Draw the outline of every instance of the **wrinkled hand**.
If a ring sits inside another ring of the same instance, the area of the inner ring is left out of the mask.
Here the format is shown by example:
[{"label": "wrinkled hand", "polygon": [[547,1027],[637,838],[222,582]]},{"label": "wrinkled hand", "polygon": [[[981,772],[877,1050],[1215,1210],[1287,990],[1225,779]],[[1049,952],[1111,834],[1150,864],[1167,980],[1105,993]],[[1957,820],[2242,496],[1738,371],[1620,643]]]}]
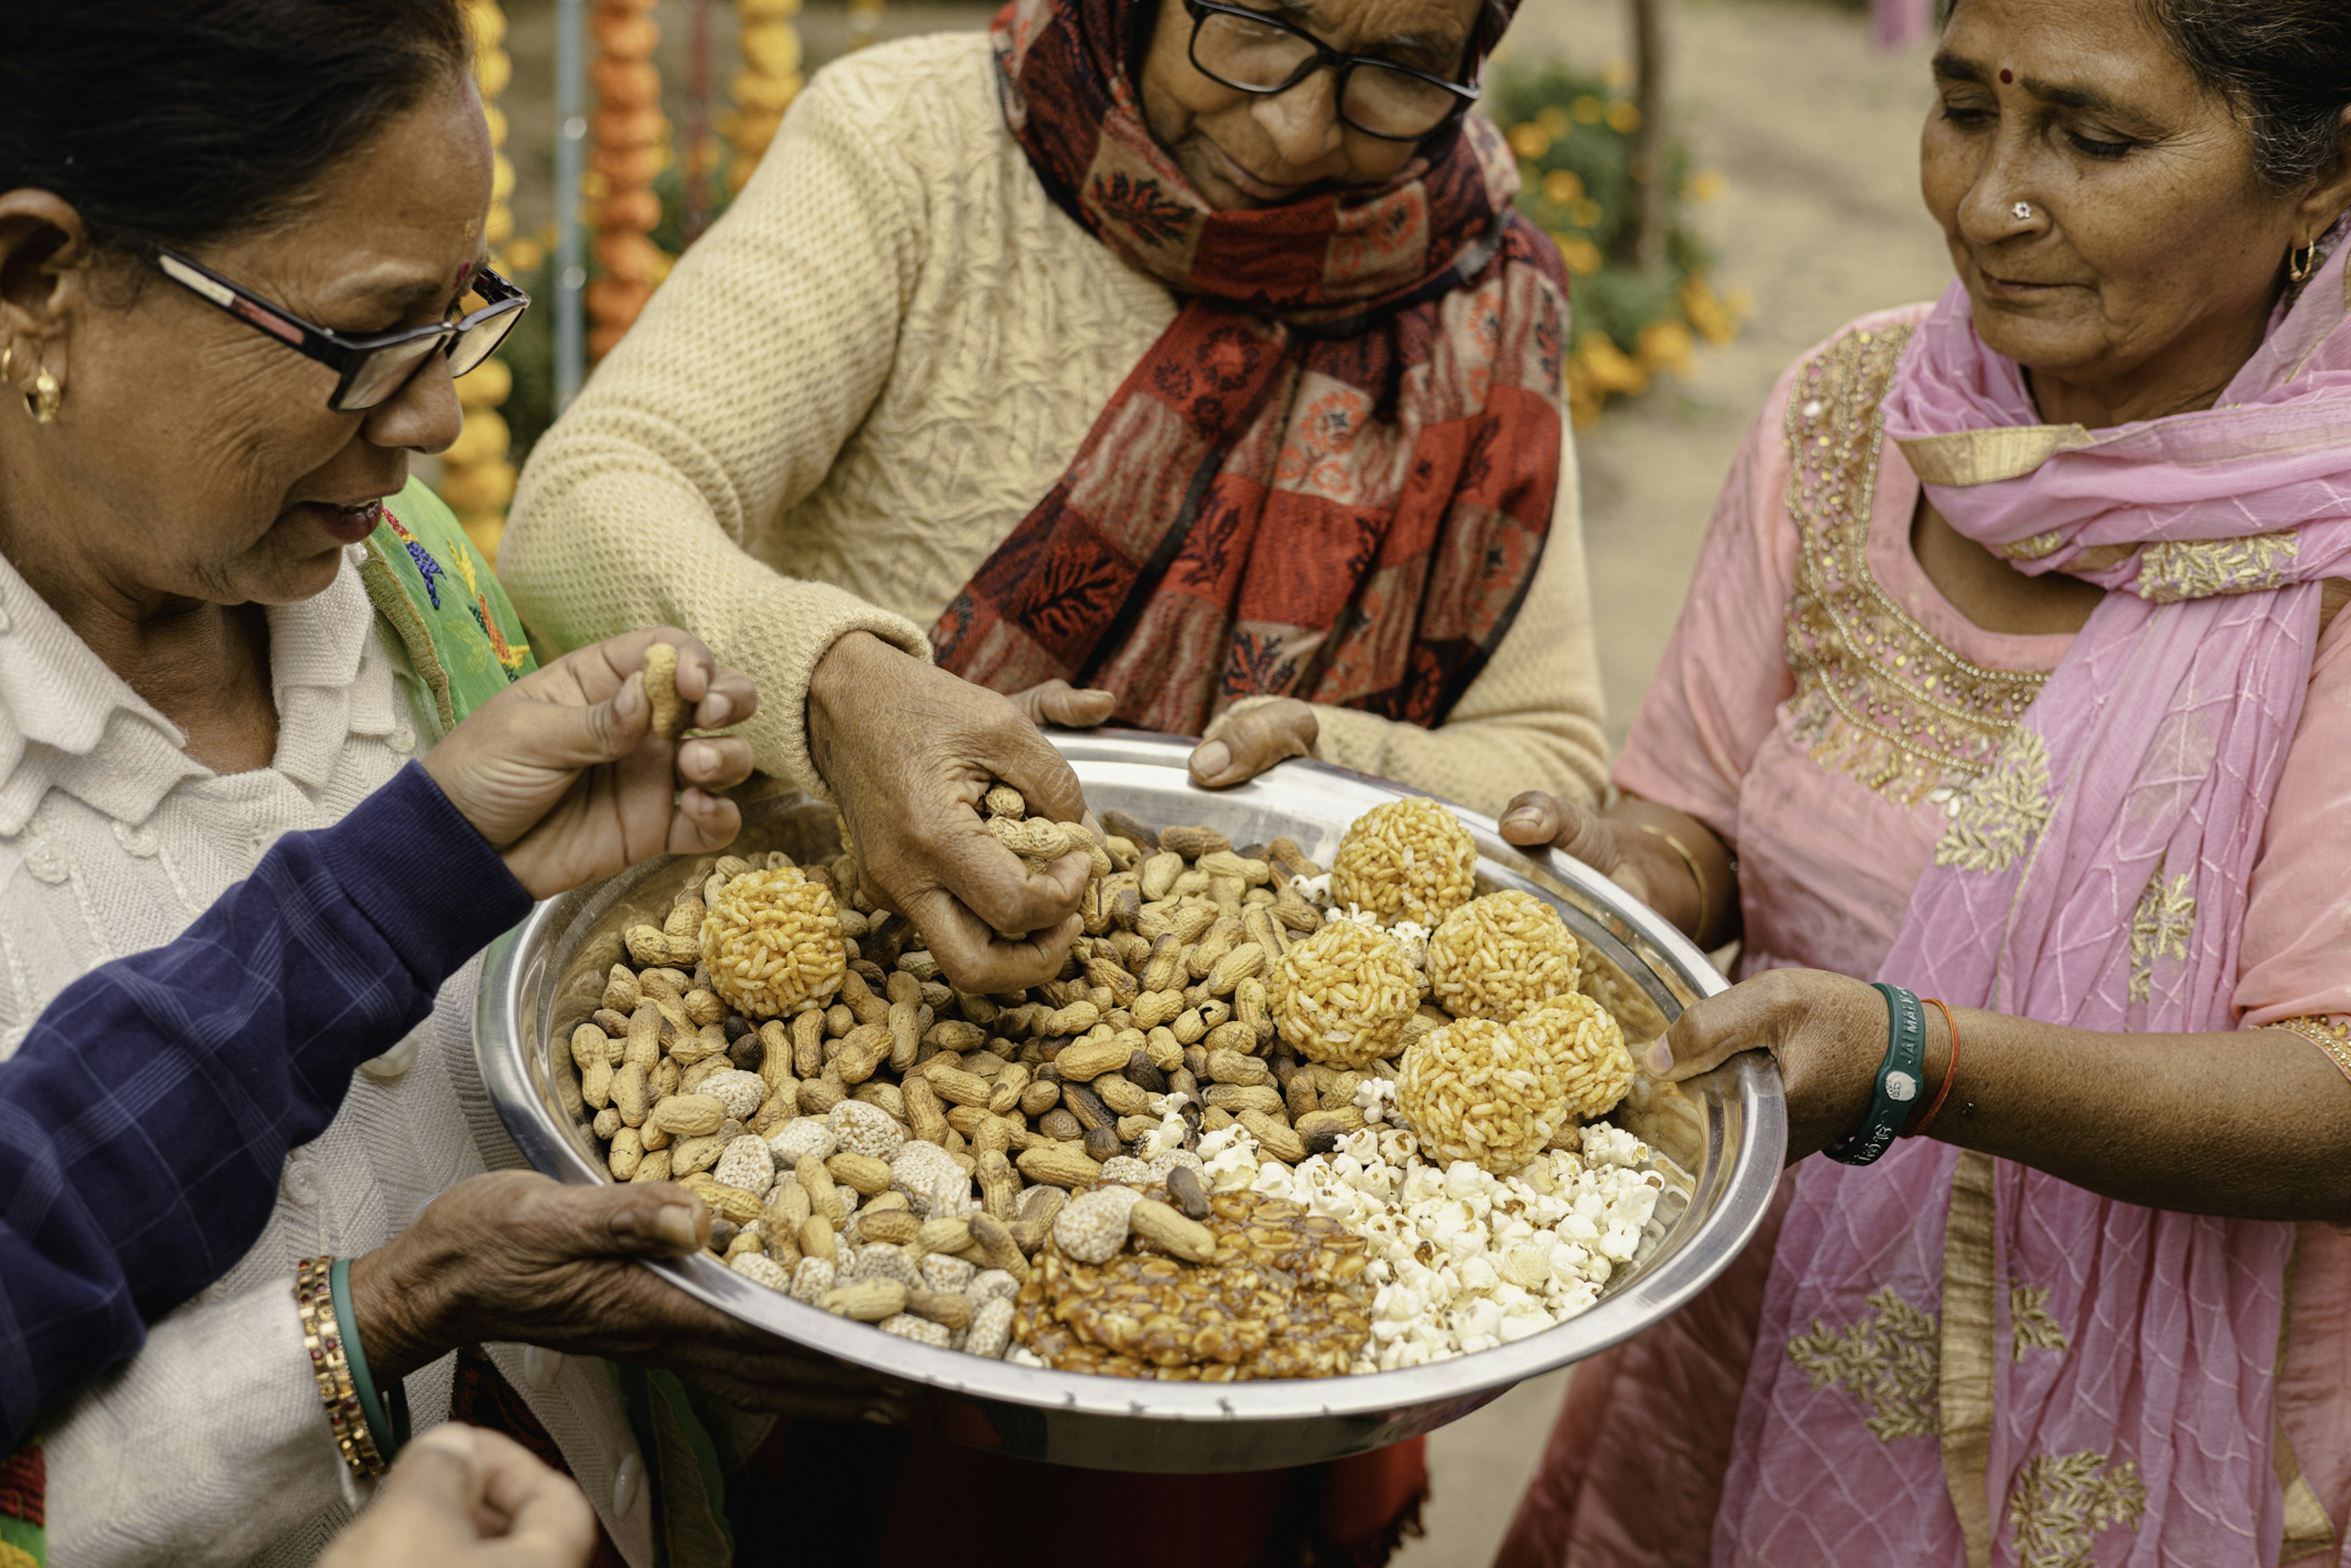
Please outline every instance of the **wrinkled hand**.
[{"label": "wrinkled hand", "polygon": [[814,759],[852,831],[867,897],[911,919],[952,985],[969,992],[1015,991],[1051,977],[1081,927],[1076,909],[1091,871],[1090,857],[1074,852],[1036,873],[985,831],[979,810],[986,788],[999,779],[1023,793],[1029,814],[1064,822],[1082,821],[1085,806],[1074,771],[1011,700],[914,659],[865,632],[840,638],[818,666],[808,691],[808,727]]},{"label": "wrinkled hand", "polygon": [[422,760],[436,785],[501,854],[516,879],[539,899],[602,878],[658,853],[700,853],[731,842],[741,823],[738,807],[713,793],[747,779],[752,765],[749,744],[739,737],[716,737],[674,741],[653,735],[642,674],[644,649],[658,641],[678,647],[677,689],[695,707],[693,724],[705,728],[739,723],[757,710],[757,693],[747,676],[716,667],[706,647],[684,632],[667,628],[624,634],[575,652],[517,681],[474,712]]},{"label": "wrinkled hand", "polygon": [[1311,704],[1292,698],[1279,698],[1236,715],[1229,713],[1211,726],[1202,743],[1192,752],[1189,766],[1194,781],[1207,788],[1230,787],[1249,780],[1286,758],[1313,756],[1320,726]]},{"label": "wrinkled hand", "polygon": [[532,1173],[509,1171],[474,1177],[442,1193],[399,1238],[352,1262],[350,1285],[369,1362],[396,1377],[464,1343],[504,1341],[657,1364],[692,1378],[740,1408],[831,1420],[901,1418],[903,1395],[873,1375],[791,1345],[689,1297],[639,1264],[638,1260],[690,1256],[709,1236],[709,1211],[689,1190],[674,1185],[567,1186]]},{"label": "wrinkled hand", "polygon": [[319,1568],[402,1568],[423,1563],[441,1568],[586,1568],[599,1541],[595,1514],[578,1485],[500,1433],[447,1422],[423,1432],[402,1452],[371,1506],[332,1541],[319,1561]]},{"label": "wrinkled hand", "polygon": [[1631,836],[1622,824],[1581,805],[1536,790],[1514,796],[1499,822],[1504,840],[1520,847],[1552,847],[1609,877],[1643,904],[1656,908],[1657,889],[1652,881],[1651,866],[1636,854],[1628,852],[1626,839]]},{"label": "wrinkled hand", "polygon": [[1655,1077],[1674,1082],[1710,1070],[1743,1050],[1768,1050],[1780,1064],[1788,1107],[1791,1163],[1855,1130],[1870,1109],[1877,1070],[1887,1050],[1888,1019],[1883,998],[1865,982],[1823,971],[1777,968],[1692,1005],[1650,1049],[1643,1068]]},{"label": "wrinkled hand", "polygon": [[1094,728],[1108,722],[1118,701],[1114,693],[1098,688],[1077,688],[1057,678],[1018,693],[1010,699],[1017,709],[1034,725],[1040,727],[1050,724],[1069,728]]}]

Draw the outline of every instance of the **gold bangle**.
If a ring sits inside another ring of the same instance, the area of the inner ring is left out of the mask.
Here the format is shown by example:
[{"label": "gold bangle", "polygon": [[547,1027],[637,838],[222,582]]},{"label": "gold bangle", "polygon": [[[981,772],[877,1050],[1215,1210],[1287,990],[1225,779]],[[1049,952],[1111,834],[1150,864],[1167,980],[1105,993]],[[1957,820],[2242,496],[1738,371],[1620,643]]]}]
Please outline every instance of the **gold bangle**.
[{"label": "gold bangle", "polygon": [[1693,941],[1700,939],[1709,927],[1712,910],[1712,904],[1707,882],[1692,852],[1675,835],[1649,822],[1636,819],[1632,821],[1633,826],[1664,841],[1678,855],[1688,873],[1697,890],[1699,908],[1698,916],[1691,934]]},{"label": "gold bangle", "polygon": [[382,1475],[387,1468],[366,1420],[354,1385],[332,1300],[331,1257],[305,1259],[298,1265],[295,1297],[304,1333],[304,1342],[330,1428],[345,1463],[359,1479]]},{"label": "gold bangle", "polygon": [[2351,1079],[2351,1025],[2327,1016],[2308,1015],[2273,1021],[2265,1027],[2296,1033],[2320,1047],[2347,1079]]}]

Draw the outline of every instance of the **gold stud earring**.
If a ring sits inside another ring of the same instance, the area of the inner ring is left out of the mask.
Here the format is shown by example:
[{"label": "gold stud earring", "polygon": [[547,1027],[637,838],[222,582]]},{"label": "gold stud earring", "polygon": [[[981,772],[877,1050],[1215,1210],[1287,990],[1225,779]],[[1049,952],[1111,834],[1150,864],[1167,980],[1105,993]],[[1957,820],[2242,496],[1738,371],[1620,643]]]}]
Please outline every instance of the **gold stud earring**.
[{"label": "gold stud earring", "polygon": [[44,366],[36,376],[34,392],[26,397],[27,407],[37,423],[47,425],[55,423],[63,398],[63,389],[53,374]]},{"label": "gold stud earring", "polygon": [[[63,389],[52,373],[44,365],[36,377],[34,391],[23,395],[28,414],[38,423],[47,424],[54,423],[62,402]],[[13,361],[14,349],[12,344],[0,351],[0,382],[9,380]]]},{"label": "gold stud earring", "polygon": [[2315,270],[2315,243],[2288,249],[2287,262],[2289,281],[2296,286],[2305,283]]}]

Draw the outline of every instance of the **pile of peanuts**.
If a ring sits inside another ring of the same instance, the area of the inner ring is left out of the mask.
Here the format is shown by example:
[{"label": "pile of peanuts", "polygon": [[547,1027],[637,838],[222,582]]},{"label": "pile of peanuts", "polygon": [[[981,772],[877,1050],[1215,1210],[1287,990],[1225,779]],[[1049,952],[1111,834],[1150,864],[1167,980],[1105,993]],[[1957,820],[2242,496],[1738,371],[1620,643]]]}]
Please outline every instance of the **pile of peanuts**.
[{"label": "pile of peanuts", "polygon": [[1239,848],[1208,827],[1153,828],[1112,810],[1102,831],[1030,818],[1018,791],[998,784],[984,799],[987,831],[1033,866],[1081,851],[1092,860],[1079,936],[1056,977],[1020,995],[976,996],[949,987],[907,923],[863,899],[853,844],[831,862],[797,865],[778,852],[708,861],[659,923],[629,926],[594,1015],[569,1040],[581,1096],[616,1180],[682,1182],[715,1211],[711,1249],[737,1273],[818,1307],[925,1343],[1034,1364],[1127,1376],[1223,1380],[1363,1372],[1485,1348],[1583,1310],[1647,1226],[1659,1186],[1647,1150],[1590,1121],[1609,1112],[1632,1081],[1632,1060],[1614,1018],[1578,989],[1585,960],[1553,910],[1523,894],[1475,894],[1475,841],[1437,802],[1406,799],[1375,809],[1350,829],[1328,873],[1289,839]]}]

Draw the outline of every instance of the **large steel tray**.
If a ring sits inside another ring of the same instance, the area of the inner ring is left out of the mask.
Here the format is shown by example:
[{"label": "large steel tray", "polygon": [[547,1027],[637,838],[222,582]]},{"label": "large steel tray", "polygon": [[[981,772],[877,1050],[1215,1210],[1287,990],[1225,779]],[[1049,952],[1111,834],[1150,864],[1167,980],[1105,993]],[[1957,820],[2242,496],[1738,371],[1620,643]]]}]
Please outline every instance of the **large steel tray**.
[{"label": "large steel tray", "polygon": [[[1520,1381],[1597,1353],[1643,1330],[1687,1302],[1745,1247],[1762,1218],[1785,1153],[1786,1126],[1780,1079],[1766,1056],[1750,1052],[1681,1087],[1646,1087],[1612,1116],[1664,1155],[1667,1186],[1641,1251],[1586,1313],[1515,1343],[1408,1370],[1329,1379],[1228,1384],[1146,1382],[1030,1369],[912,1343],[829,1314],[733,1274],[707,1254],[657,1267],[684,1291],[796,1343],[901,1380],[912,1389],[917,1425],[951,1438],[1054,1463],[1182,1473],[1257,1469],[1326,1460],[1426,1433],[1472,1412]],[[593,1011],[625,926],[666,911],[690,868],[675,859],[646,862],[604,883],[547,902],[489,952],[476,1014],[476,1049],[483,1078],[507,1128],[532,1166],[565,1182],[608,1181],[567,1048],[570,1030]],[[1290,762],[1239,788],[1212,792],[1193,787],[1185,769],[1189,740],[1113,731],[1055,736],[1095,810],[1121,809],[1151,824],[1209,824],[1243,844],[1289,835],[1326,865],[1347,823],[1401,791],[1388,783],[1312,762]],[[1491,819],[1461,812],[1480,849],[1480,891],[1515,887],[1550,901],[1580,939],[1613,965],[1614,1003],[1635,1039],[1651,1036],[1689,1004],[1726,984],[1691,943],[1605,878],[1560,855],[1530,855],[1501,841]],[[748,810],[742,847],[810,856],[838,852],[831,809],[795,795],[763,801]]]}]

